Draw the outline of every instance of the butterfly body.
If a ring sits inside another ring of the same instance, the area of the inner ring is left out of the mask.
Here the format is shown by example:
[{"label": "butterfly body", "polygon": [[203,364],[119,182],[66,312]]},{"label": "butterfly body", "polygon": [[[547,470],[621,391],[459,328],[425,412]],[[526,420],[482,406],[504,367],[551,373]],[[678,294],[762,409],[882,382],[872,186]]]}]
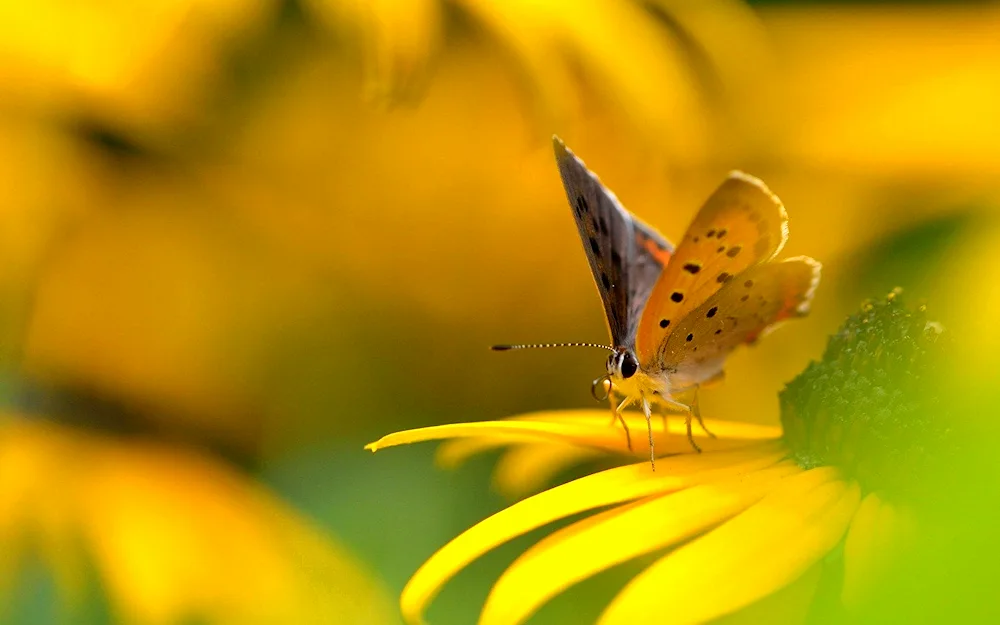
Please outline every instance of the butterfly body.
[{"label": "butterfly body", "polygon": [[[806,314],[819,279],[820,264],[807,256],[773,261],[788,237],[787,215],[779,199],[759,180],[741,172],[732,172],[700,209],[677,248],[625,209],[611,191],[555,136],[553,141],[560,174],[604,309],[612,344],[603,380],[608,382],[613,415],[625,425],[619,411],[631,404],[639,405],[649,422],[652,407],[658,405],[672,412],[687,411],[689,441],[698,450],[690,431],[691,416],[700,420],[696,392],[703,385],[721,378],[726,357],[739,345],[752,343],[782,320]],[[652,430],[649,434],[651,462],[653,458]],[[693,399],[678,401],[689,394]]]}]

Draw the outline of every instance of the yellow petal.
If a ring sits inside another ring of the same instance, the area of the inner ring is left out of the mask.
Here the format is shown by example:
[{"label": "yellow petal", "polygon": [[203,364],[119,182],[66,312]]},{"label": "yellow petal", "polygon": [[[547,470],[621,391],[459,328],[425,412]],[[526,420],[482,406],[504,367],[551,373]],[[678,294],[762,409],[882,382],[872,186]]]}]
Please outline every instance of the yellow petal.
[{"label": "yellow petal", "polygon": [[436,448],[434,460],[436,465],[443,469],[456,469],[473,456],[506,446],[510,443],[500,438],[481,437],[483,438],[460,438],[446,441]]},{"label": "yellow petal", "polygon": [[441,33],[440,0],[409,0],[402,2],[395,0],[366,0],[362,2],[339,0],[307,0],[306,6],[334,27],[343,23],[357,32],[364,51],[366,88],[370,96],[381,99],[396,95],[407,96],[422,82],[429,59],[437,47]]},{"label": "yellow petal", "polygon": [[500,436],[510,442],[541,440],[561,441],[566,440],[584,442],[587,431],[595,428],[562,423],[499,421],[478,422],[451,424],[406,430],[387,435],[364,447],[374,452],[384,448],[411,443],[454,438],[486,436]]},{"label": "yellow petal", "polygon": [[539,490],[549,483],[560,471],[588,460],[600,457],[602,452],[591,448],[567,444],[549,443],[517,445],[502,455],[494,470],[493,485],[497,492],[511,499],[519,499]]},{"label": "yellow petal", "polygon": [[846,538],[844,548],[845,566],[842,599],[847,606],[855,606],[858,602],[860,588],[868,576],[868,571],[873,549],[876,543],[877,525],[881,500],[874,492],[865,497],[857,510]]},{"label": "yellow petal", "polygon": [[814,602],[816,591],[823,574],[824,564],[820,560],[798,579],[787,586],[735,612],[711,621],[711,625],[758,625],[762,623],[779,623],[783,625],[799,625],[805,623]]},{"label": "yellow petal", "polygon": [[902,550],[912,539],[912,520],[907,513],[882,500],[878,494],[873,493],[864,498],[855,515],[845,541],[844,558],[845,563],[842,593],[842,601],[849,608],[856,609],[868,599],[872,590],[889,571]]},{"label": "yellow petal", "polygon": [[611,603],[599,620],[600,625],[632,625],[646,620],[650,614],[669,614],[671,624],[698,623],[733,612],[791,583],[837,544],[847,529],[860,498],[858,486],[844,483],[831,468],[809,470],[785,479],[773,492],[744,512],[705,535],[665,556],[631,581]]},{"label": "yellow petal", "polygon": [[574,584],[622,562],[680,542],[698,534],[735,515],[763,497],[784,477],[801,471],[791,460],[775,466],[721,481],[700,485],[671,494],[647,498],[629,505],[610,510],[576,523],[549,536],[520,556],[498,580],[486,601],[479,625],[515,625],[521,623],[552,597]]},{"label": "yellow petal", "polygon": [[[773,145],[775,128],[771,126],[781,119],[774,112],[781,104],[774,80],[774,58],[770,49],[768,35],[763,24],[754,9],[741,0],[702,0],[695,2],[684,0],[652,0],[649,4],[669,16],[675,27],[686,35],[681,40],[693,43],[704,57],[704,63],[699,63],[696,69],[703,79],[710,80],[714,88],[712,102],[724,107],[725,116],[713,121],[735,124],[723,126],[727,131],[765,146]],[[721,151],[745,149],[738,141],[714,147]]]},{"label": "yellow petal", "polygon": [[[66,441],[50,435],[51,427],[44,425],[30,425],[7,419],[8,415],[0,413],[0,539],[4,552],[0,560],[0,597],[13,587],[20,568],[34,547],[41,561],[50,568],[55,582],[71,603],[81,599],[86,591],[85,558],[78,550],[79,541],[72,497],[65,492],[77,477],[78,464],[86,463],[88,459]],[[57,485],[61,496],[53,496],[56,488],[50,491],[45,487]]]},{"label": "yellow petal", "polygon": [[590,475],[543,492],[519,502],[472,527],[439,550],[416,572],[404,589],[400,599],[403,616],[409,623],[419,623],[424,609],[446,581],[479,556],[511,539],[556,520],[581,512],[654,494],[672,491],[764,468],[779,462],[785,452],[776,444],[757,446],[751,449],[672,457],[662,460],[656,473],[651,471],[647,462],[615,468]]},{"label": "yellow petal", "polygon": [[459,0],[459,4],[508,48],[556,118],[569,108],[567,101],[577,98],[576,78],[583,77],[592,89],[589,93],[618,109],[650,139],[677,153],[687,153],[689,160],[699,158],[704,150],[705,117],[698,101],[698,90],[687,68],[688,60],[674,38],[665,33],[639,4],[602,0],[576,3],[570,11],[562,0]]},{"label": "yellow petal", "polygon": [[[425,441],[469,437],[500,437],[511,442],[527,442],[543,440],[567,442],[630,454],[624,432],[620,426],[610,424],[608,411],[580,410],[530,414],[516,419],[451,424],[414,429],[390,434],[365,447],[373,452],[386,447]],[[706,419],[705,424],[718,438],[710,438],[695,425],[694,432],[704,450],[730,449],[744,445],[748,442],[777,438],[782,433],[779,427],[727,421],[717,421]],[[657,454],[688,453],[692,451],[686,437],[686,429],[683,416],[672,416],[667,420],[668,430],[664,432],[662,418],[655,418],[651,423]],[[632,433],[633,453],[641,457],[648,455],[645,433],[646,421],[641,414],[631,412],[624,415]]]},{"label": "yellow petal", "polygon": [[[586,409],[582,410],[568,410],[540,411],[515,415],[507,420],[565,422],[598,426],[610,424],[610,412],[605,409]],[[781,437],[781,427],[739,421],[717,420],[706,418],[704,421],[708,429],[719,438],[758,439]],[[686,436],[686,428],[683,414],[667,416],[668,433]],[[646,429],[645,417],[637,411],[625,411],[623,414],[630,428]],[[693,430],[694,437],[708,440],[712,438],[695,423]],[[664,420],[662,416],[654,416],[652,424],[654,432],[663,432],[662,424]]]}]

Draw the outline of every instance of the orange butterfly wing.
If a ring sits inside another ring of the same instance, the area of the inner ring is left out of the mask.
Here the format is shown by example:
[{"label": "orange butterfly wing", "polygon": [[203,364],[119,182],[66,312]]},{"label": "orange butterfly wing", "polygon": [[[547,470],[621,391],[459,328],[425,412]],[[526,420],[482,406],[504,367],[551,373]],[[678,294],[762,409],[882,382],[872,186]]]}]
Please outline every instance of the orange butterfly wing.
[{"label": "orange butterfly wing", "polygon": [[658,353],[659,365],[671,375],[674,384],[681,388],[699,383],[703,379],[720,370],[726,356],[739,345],[752,342],[780,321],[806,314],[819,281],[821,264],[810,257],[797,257],[778,262],[765,263],[748,269],[733,281],[727,283],[716,293],[679,322]]},{"label": "orange butterfly wing", "polygon": [[787,238],[787,215],[781,202],[759,179],[740,172],[732,172],[719,188],[711,195],[699,212],[656,283],[645,305],[637,332],[636,347],[640,365],[645,369],[657,368],[654,361],[672,332],[690,312],[702,304],[733,278],[750,267],[772,258],[779,252]]}]

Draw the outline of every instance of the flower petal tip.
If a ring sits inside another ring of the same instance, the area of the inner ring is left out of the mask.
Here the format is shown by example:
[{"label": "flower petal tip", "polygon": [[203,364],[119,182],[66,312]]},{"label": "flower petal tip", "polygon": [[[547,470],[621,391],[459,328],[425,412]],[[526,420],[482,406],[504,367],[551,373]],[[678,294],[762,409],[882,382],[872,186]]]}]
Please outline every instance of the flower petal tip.
[{"label": "flower petal tip", "polygon": [[373,453],[377,452],[379,449],[379,441],[375,441],[364,446],[364,449],[367,450],[371,451]]}]

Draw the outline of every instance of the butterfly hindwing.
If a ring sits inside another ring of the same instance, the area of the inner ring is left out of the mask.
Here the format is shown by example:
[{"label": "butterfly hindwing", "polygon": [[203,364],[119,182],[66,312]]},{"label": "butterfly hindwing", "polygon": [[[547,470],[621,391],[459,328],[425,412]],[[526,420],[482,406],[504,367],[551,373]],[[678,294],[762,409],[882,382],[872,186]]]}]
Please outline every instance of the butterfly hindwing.
[{"label": "butterfly hindwing", "polygon": [[710,196],[693,221],[670,261],[661,273],[647,301],[638,326],[636,346],[640,364],[645,368],[655,366],[655,360],[666,342],[686,315],[701,305],[741,272],[773,257],[779,252],[787,237],[787,215],[781,201],[758,179],[741,172],[732,172],[723,184]]},{"label": "butterfly hindwing", "polygon": [[596,284],[602,299],[612,340],[615,346],[629,346],[633,344],[643,306],[672,251],[670,244],[651,228],[634,219],[621,205],[615,195],[555,136],[553,141],[560,174]]},{"label": "butterfly hindwing", "polygon": [[720,368],[725,357],[739,345],[752,342],[782,320],[806,314],[820,277],[821,264],[809,257],[797,257],[778,262],[765,263],[752,267],[724,285],[716,293],[681,320],[665,342],[659,354],[659,366],[671,374],[676,385],[684,386],[686,381],[695,382],[712,368]]}]

